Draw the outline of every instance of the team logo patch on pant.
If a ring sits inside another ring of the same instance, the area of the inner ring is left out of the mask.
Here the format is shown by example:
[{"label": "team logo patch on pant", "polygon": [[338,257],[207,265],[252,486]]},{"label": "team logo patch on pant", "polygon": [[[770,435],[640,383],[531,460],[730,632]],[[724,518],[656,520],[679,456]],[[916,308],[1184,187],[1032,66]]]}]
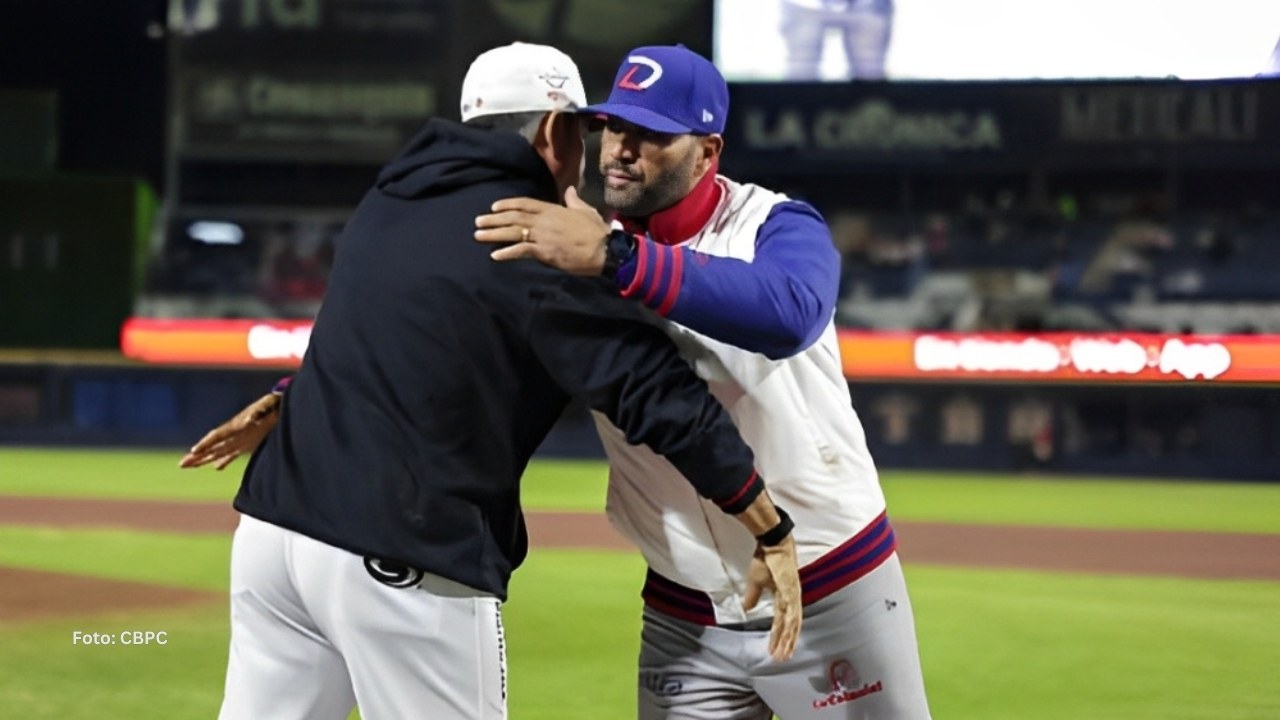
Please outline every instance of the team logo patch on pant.
[{"label": "team logo patch on pant", "polygon": [[829,664],[826,677],[813,679],[815,688],[827,693],[824,697],[814,700],[812,704],[816,710],[841,705],[883,690],[883,682],[864,683],[853,665],[848,660],[838,659]]},{"label": "team logo patch on pant", "polygon": [[395,588],[408,588],[417,586],[422,580],[424,576],[424,571],[396,562],[379,558],[364,557],[364,566],[369,575],[382,584]]}]

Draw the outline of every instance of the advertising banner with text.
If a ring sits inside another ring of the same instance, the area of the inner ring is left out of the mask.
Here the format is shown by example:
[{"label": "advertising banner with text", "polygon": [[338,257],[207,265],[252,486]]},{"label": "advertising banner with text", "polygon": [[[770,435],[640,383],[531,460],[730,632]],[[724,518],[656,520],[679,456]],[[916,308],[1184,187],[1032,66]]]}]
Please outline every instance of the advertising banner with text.
[{"label": "advertising banner with text", "polygon": [[1280,335],[1243,336],[1171,335],[1128,333],[1055,333],[1033,334],[1005,333],[977,334],[962,333],[872,332],[842,330],[839,335],[845,376],[851,379],[888,380],[938,380],[949,379],[1053,382],[1151,382],[1174,383],[1201,382],[1280,382]]},{"label": "advertising banner with text", "polygon": [[1170,163],[1244,167],[1273,166],[1280,158],[1280,80],[1209,81],[952,83],[737,84],[732,89],[733,108],[727,133],[732,149],[725,159],[741,172],[815,172],[849,170],[852,163],[928,165],[962,160],[967,166],[1025,164],[1077,167],[1100,165]]},{"label": "advertising banner with text", "polygon": [[440,81],[449,76],[449,1],[430,0],[172,0],[169,21],[170,28],[176,151],[183,157],[225,160],[269,160],[303,162],[382,162],[395,153],[426,118],[439,112]]},{"label": "advertising banner with text", "polygon": [[[839,330],[839,339],[844,372],[849,380],[981,380],[1042,382],[1280,383],[1280,335],[1170,335],[1126,333],[965,334]],[[309,321],[259,320],[183,320],[132,318],[122,328],[121,346],[126,357],[149,363],[221,366],[297,366],[305,352],[312,329]]]}]

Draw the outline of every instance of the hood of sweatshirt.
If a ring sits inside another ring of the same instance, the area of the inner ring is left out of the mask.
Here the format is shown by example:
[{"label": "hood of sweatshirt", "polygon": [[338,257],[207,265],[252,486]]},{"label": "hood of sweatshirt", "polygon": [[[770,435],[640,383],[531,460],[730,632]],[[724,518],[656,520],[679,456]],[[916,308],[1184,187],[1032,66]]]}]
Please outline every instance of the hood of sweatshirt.
[{"label": "hood of sweatshirt", "polygon": [[377,178],[376,186],[383,194],[404,199],[423,198],[452,191],[469,186],[518,175],[534,180],[545,199],[555,199],[557,195],[555,181],[545,163],[525,138],[514,132],[474,128],[447,120],[432,119],[412,138],[398,157],[385,166]]}]

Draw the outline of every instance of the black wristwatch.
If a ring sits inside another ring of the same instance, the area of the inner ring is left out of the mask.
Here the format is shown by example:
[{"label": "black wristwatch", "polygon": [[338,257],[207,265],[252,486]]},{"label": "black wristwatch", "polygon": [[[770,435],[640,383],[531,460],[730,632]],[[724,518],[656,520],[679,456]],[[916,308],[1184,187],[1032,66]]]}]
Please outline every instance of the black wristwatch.
[{"label": "black wristwatch", "polygon": [[602,276],[612,281],[616,280],[617,274],[621,266],[631,259],[636,251],[637,237],[620,228],[615,228],[605,238],[605,258],[601,272]]},{"label": "black wristwatch", "polygon": [[757,543],[761,546],[766,547],[772,547],[781,544],[791,533],[794,529],[795,525],[788,513],[780,507],[775,507],[780,519],[779,523],[769,530],[761,534],[756,536]]}]

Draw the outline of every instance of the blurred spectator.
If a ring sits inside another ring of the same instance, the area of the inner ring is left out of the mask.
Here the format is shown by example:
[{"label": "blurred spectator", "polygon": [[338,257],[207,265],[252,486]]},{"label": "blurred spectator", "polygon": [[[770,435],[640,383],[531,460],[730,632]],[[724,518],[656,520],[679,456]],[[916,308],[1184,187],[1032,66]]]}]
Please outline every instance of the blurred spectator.
[{"label": "blurred spectator", "polygon": [[1130,290],[1139,283],[1151,279],[1154,272],[1153,257],[1173,247],[1173,237],[1167,228],[1149,221],[1128,221],[1117,226],[1102,248],[1085,271],[1080,283],[1081,291],[1090,294],[1116,294]]},{"label": "blurred spectator", "polygon": [[173,219],[170,224],[163,252],[153,260],[150,270],[150,288],[161,293],[198,295],[205,296],[250,293],[260,246],[253,232],[245,233],[234,224],[216,223],[221,226],[231,227],[243,233],[238,237],[214,239],[202,237],[193,229],[204,223],[187,219]]},{"label": "blurred spectator", "polygon": [[1036,397],[1026,397],[1010,405],[1007,424],[1008,432],[1008,443],[1013,455],[1014,466],[1023,469],[1043,467],[1054,459],[1055,449],[1052,405],[1044,400]]},{"label": "blurred spectator", "polygon": [[1216,265],[1222,265],[1233,255],[1238,245],[1238,241],[1234,234],[1222,227],[1206,226],[1197,232],[1194,243],[1196,247],[1208,261]]},{"label": "blurred spectator", "polygon": [[1203,291],[1205,283],[1204,274],[1197,267],[1190,267],[1167,273],[1163,277],[1160,288],[1166,295],[1194,296]]},{"label": "blurred spectator", "polygon": [[830,224],[834,241],[842,259],[841,297],[862,291],[874,295],[902,295],[908,292],[926,269],[925,246],[923,237],[918,233],[909,234],[885,230],[887,223],[873,219],[870,215],[846,212],[833,214]]},{"label": "blurred spectator", "polygon": [[831,216],[830,226],[834,244],[841,258],[841,279],[839,289],[839,297],[847,297],[855,293],[863,277],[863,272],[868,263],[868,248],[871,242],[871,228],[869,220],[864,216],[845,213],[836,213]]},{"label": "blurred spectator", "polygon": [[951,265],[951,251],[952,241],[950,223],[947,217],[940,213],[934,213],[927,216],[924,221],[924,228],[922,232],[922,242],[926,259],[930,268],[945,269]]},{"label": "blurred spectator", "polygon": [[287,303],[313,301],[323,298],[333,259],[333,244],[329,229],[323,223],[305,222],[273,233],[263,264],[265,277],[261,286],[262,294],[267,301],[273,303]]}]

